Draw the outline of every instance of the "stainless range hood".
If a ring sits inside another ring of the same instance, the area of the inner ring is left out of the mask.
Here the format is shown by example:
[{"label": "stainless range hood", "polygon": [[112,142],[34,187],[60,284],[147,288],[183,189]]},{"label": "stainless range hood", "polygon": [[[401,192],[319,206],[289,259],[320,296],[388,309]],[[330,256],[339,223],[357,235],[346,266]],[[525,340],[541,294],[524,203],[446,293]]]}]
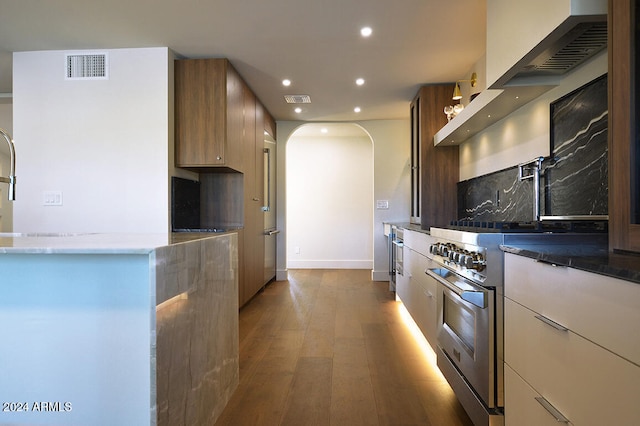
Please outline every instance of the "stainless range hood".
[{"label": "stainless range hood", "polygon": [[562,76],[599,52],[607,46],[607,0],[539,0],[535,2],[528,0],[487,0],[487,88],[492,89],[499,89],[510,86],[529,85],[557,84]]},{"label": "stainless range hood", "polygon": [[606,15],[573,16],[551,33],[519,61],[507,72],[495,82],[493,86],[539,84],[546,79],[563,75],[576,67],[599,52],[607,46],[607,19]]}]

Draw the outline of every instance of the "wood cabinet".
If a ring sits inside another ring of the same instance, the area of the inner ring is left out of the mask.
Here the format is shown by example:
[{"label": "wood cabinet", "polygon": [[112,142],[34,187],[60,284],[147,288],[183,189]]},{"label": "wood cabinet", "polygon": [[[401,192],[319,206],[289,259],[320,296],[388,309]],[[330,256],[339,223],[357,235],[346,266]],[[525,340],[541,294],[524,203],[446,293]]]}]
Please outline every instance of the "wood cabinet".
[{"label": "wood cabinet", "polygon": [[243,150],[244,114],[246,89],[244,82],[227,59],[189,59],[175,61],[175,162],[178,167],[197,169],[204,167],[227,167],[240,172],[245,172]]},{"label": "wood cabinet", "polygon": [[451,220],[457,219],[457,183],[459,179],[459,152],[457,146],[442,146],[434,147],[434,134],[448,122],[443,111],[444,106],[452,104],[453,83],[445,85],[429,85],[421,87],[411,104],[411,136],[412,154],[411,158],[412,178],[412,205],[411,214],[412,218],[418,217],[422,229],[447,226]]},{"label": "wood cabinet", "polygon": [[640,314],[640,288],[637,284],[565,267],[557,267],[512,254],[505,254],[505,418],[506,426],[552,424],[559,413],[573,424],[640,424],[640,406],[636,403],[640,388],[640,341],[635,337]]},{"label": "wood cabinet", "polygon": [[263,157],[264,133],[266,129],[275,137],[275,122],[251,89],[226,59],[192,59],[176,61],[175,68],[176,166],[200,172],[201,192],[201,226],[206,227],[219,227],[238,226],[242,227],[238,234],[239,278],[238,295],[240,307],[250,300],[264,285],[265,244],[264,229],[264,162]]},{"label": "wood cabinet", "polygon": [[638,87],[635,70],[640,57],[637,52],[640,47],[636,39],[638,30],[637,16],[640,8],[638,0],[609,0],[609,44],[608,48],[609,62],[608,70],[609,98],[609,128],[608,132],[609,168],[609,240],[610,250],[623,250],[640,252],[640,147],[638,123],[638,114],[640,114]]}]

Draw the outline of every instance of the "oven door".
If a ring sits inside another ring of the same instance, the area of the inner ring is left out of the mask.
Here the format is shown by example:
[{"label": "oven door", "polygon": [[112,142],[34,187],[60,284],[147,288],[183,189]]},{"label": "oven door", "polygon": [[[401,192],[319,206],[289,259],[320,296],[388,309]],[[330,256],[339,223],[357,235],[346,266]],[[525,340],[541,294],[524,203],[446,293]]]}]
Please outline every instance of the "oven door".
[{"label": "oven door", "polygon": [[496,408],[495,396],[495,351],[494,347],[495,337],[494,323],[495,319],[495,290],[477,285],[444,268],[427,269],[426,273],[436,279],[440,285],[437,298],[438,316],[438,325],[437,338],[438,346],[488,408]]}]

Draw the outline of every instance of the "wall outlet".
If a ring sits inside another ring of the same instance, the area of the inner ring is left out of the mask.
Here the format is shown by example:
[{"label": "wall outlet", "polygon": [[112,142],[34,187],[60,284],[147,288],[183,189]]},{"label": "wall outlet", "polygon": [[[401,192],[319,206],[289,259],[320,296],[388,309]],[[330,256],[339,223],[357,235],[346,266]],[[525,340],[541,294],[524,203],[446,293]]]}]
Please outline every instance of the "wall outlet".
[{"label": "wall outlet", "polygon": [[295,247],[294,250],[295,254],[300,254],[300,247]]},{"label": "wall outlet", "polygon": [[63,206],[63,198],[62,191],[43,191],[43,206]]}]

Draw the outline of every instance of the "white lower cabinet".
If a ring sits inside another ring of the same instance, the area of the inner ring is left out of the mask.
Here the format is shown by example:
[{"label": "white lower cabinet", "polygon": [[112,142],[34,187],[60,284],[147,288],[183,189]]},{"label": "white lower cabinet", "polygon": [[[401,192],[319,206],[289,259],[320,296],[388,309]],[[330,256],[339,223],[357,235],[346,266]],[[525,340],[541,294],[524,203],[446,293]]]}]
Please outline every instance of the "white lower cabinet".
[{"label": "white lower cabinet", "polygon": [[559,423],[556,417],[551,414],[538,400],[542,397],[513,370],[507,365],[505,365],[504,374],[505,387],[508,391],[505,396],[505,425],[529,426],[557,426]]},{"label": "white lower cabinet", "polygon": [[428,235],[417,232],[405,230],[404,263],[404,276],[397,283],[397,294],[431,346],[435,351],[436,345],[437,321],[437,282],[425,273],[426,269],[431,267],[431,261],[426,255],[429,246]]},{"label": "white lower cabinet", "polygon": [[[576,425],[640,425],[640,366],[622,355],[634,358],[634,345],[638,339],[637,324],[631,324],[627,321],[610,321],[618,315],[614,305],[619,302],[621,311],[640,299],[640,285],[631,283],[629,288],[619,280],[575,270],[537,263],[530,259],[506,253],[505,262],[505,421],[506,426],[518,426],[556,424],[561,420]],[[611,331],[611,335],[602,338],[603,324],[593,324],[593,318],[602,315],[602,308],[612,312],[606,326],[622,328]],[[619,335],[633,342],[620,342],[610,336]]]}]

